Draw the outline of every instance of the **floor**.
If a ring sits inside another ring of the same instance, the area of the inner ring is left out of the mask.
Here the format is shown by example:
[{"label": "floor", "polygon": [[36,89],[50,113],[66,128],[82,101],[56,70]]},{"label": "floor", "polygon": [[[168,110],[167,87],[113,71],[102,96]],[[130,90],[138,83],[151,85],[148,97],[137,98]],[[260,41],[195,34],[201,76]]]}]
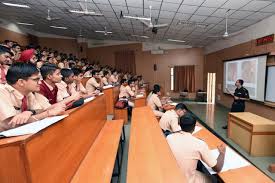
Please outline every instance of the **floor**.
[{"label": "floor", "polygon": [[[213,130],[213,132],[236,150],[246,158],[253,164],[263,171],[263,172],[269,176],[275,181],[275,173],[271,173],[266,169],[270,164],[275,162],[275,157],[252,157],[250,156],[236,144],[234,142],[227,138],[226,130],[221,128],[227,123],[227,116],[229,109],[224,107],[220,105],[208,105],[204,103],[188,101],[183,102],[188,106],[189,110],[196,116],[198,117],[200,121]],[[127,161],[129,145],[130,125],[130,121],[125,127],[126,142],[125,144],[123,157],[121,171],[120,179],[119,183],[126,183],[127,167]],[[115,179],[112,181],[116,183]],[[174,102],[180,102],[179,100]]]}]

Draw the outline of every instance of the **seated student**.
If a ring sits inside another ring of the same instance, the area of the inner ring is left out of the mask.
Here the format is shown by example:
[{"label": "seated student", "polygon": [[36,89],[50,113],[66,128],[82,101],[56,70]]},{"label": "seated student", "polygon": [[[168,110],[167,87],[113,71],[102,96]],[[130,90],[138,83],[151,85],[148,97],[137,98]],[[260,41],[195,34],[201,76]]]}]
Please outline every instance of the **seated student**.
[{"label": "seated student", "polygon": [[160,89],[161,88],[157,87],[153,89],[152,94],[148,100],[147,102],[147,106],[149,106],[153,111],[155,115],[155,116],[160,117],[164,114],[161,110],[163,109],[163,107],[160,100],[159,96],[161,95]]},{"label": "seated student", "polygon": [[47,63],[48,64],[44,64],[40,69],[40,72],[42,76],[43,80],[41,80],[40,87],[40,93],[46,97],[49,101],[52,104],[56,104],[54,103],[61,102],[67,104],[79,99],[80,97],[79,93],[77,93],[65,99],[64,98],[61,92],[60,93],[56,84],[61,82],[62,78],[62,76],[60,72],[60,70],[56,65]]},{"label": "seated student", "polygon": [[5,84],[6,82],[6,75],[9,67],[10,66],[6,65],[11,59],[11,54],[12,54],[8,48],[3,46],[0,46],[0,84]]},{"label": "seated student", "polygon": [[127,100],[128,104],[130,107],[134,107],[134,103],[128,100],[130,99],[130,98],[135,96],[135,94],[131,89],[131,88],[134,83],[134,82],[130,80],[131,81],[126,82],[128,81],[126,79],[122,79],[121,82],[119,97],[119,100]]},{"label": "seated student", "polygon": [[190,115],[185,115],[180,118],[180,124],[181,130],[173,133],[167,136],[167,141],[174,155],[183,174],[185,174],[188,179],[188,183],[198,183],[211,182],[210,178],[200,172],[196,170],[198,161],[201,160],[204,162],[215,171],[218,172],[222,169],[224,162],[225,153],[226,149],[224,145],[218,146],[219,154],[217,159],[212,155],[209,149],[207,144],[203,141],[191,135],[195,128],[196,123],[196,119]]},{"label": "seated student", "polygon": [[74,74],[74,83],[72,84],[75,89],[77,92],[81,92],[86,94],[88,93],[86,89],[81,82],[83,78],[83,73],[81,69],[77,68],[72,68],[72,70]]},{"label": "seated student", "polygon": [[118,78],[119,80],[118,75],[118,74],[116,70],[113,70],[111,76],[109,78],[108,84],[109,83],[113,85],[117,84],[118,82]]},{"label": "seated student", "polygon": [[142,75],[138,75],[140,76],[137,76],[138,84],[139,86],[143,86],[144,82],[145,83],[142,77]]},{"label": "seated student", "polygon": [[87,81],[86,86],[86,90],[89,92],[93,92],[97,90],[97,89],[100,90],[102,86],[102,84],[100,80],[99,72],[97,70],[93,70],[92,73],[92,77]]},{"label": "seated student", "polygon": [[103,73],[102,82],[104,86],[110,85],[109,84],[108,80],[110,77],[110,75],[108,71],[104,71]]},{"label": "seated student", "polygon": [[159,89],[160,91],[160,85],[156,84],[153,86],[153,90],[151,91],[150,92],[148,95],[146,100],[148,104],[149,97],[150,98],[152,96],[154,88],[155,89]]},{"label": "seated student", "polygon": [[164,113],[161,118],[159,122],[159,124],[161,128],[165,134],[168,134],[172,132],[180,131],[181,129],[180,125],[179,124],[179,118],[187,113],[187,107],[182,103],[180,103],[176,105],[175,109],[169,110]]},{"label": "seated student", "polygon": [[2,131],[19,126],[23,124],[32,122],[43,119],[47,117],[53,116],[61,114],[65,111],[65,105],[60,104],[56,105],[51,105],[46,98],[42,95],[38,93],[40,89],[39,84],[40,77],[39,76],[39,72],[35,65],[27,63],[14,63],[9,69],[6,78],[8,83],[4,85],[0,85],[0,131]]}]

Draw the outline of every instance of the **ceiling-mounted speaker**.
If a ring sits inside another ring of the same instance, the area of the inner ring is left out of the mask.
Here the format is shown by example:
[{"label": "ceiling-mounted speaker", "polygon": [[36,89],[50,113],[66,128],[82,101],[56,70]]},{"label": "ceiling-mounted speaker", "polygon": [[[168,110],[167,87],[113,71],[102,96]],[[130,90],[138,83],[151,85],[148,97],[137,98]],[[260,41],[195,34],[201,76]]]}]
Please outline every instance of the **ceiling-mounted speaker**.
[{"label": "ceiling-mounted speaker", "polygon": [[155,72],[156,70],[157,72],[157,65],[155,63],[153,68]]}]

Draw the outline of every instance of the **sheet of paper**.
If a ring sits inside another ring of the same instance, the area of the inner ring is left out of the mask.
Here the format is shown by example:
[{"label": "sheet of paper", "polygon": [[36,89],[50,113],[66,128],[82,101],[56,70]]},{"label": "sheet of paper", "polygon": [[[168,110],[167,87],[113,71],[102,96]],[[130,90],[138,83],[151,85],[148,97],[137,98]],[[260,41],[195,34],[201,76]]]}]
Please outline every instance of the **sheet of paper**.
[{"label": "sheet of paper", "polygon": [[104,92],[103,94],[102,92],[97,95],[100,96],[104,94]]},{"label": "sheet of paper", "polygon": [[[226,147],[226,150],[224,164],[222,169],[221,172],[224,172],[233,169],[235,169],[251,165],[250,163],[238,154],[235,151],[228,147]],[[216,173],[213,169],[209,167],[203,162],[202,162],[205,167],[206,167],[210,174],[216,174]],[[211,150],[211,152],[215,158],[217,158],[219,154],[218,149],[213,149],[215,150]]]},{"label": "sheet of paper", "polygon": [[136,98],[142,98],[144,96],[142,94],[138,94],[137,96],[136,94]]},{"label": "sheet of paper", "polygon": [[108,86],[103,86],[103,89],[105,89],[113,87],[112,85],[106,85]]},{"label": "sheet of paper", "polygon": [[194,134],[198,132],[203,128],[199,126],[195,126],[195,129],[193,133],[191,134]]},{"label": "sheet of paper", "polygon": [[175,106],[179,103],[172,102],[171,104],[170,102],[170,105]]},{"label": "sheet of paper", "polygon": [[90,98],[86,98],[84,101],[84,103],[90,102],[91,101],[95,99],[95,97],[88,97]]},{"label": "sheet of paper", "polygon": [[6,137],[18,136],[22,135],[33,134],[38,132],[45,128],[46,128],[51,125],[63,119],[69,115],[63,115],[61,116],[57,116],[46,118],[42,120],[27,124],[16,128],[1,132],[0,135],[2,135]]}]

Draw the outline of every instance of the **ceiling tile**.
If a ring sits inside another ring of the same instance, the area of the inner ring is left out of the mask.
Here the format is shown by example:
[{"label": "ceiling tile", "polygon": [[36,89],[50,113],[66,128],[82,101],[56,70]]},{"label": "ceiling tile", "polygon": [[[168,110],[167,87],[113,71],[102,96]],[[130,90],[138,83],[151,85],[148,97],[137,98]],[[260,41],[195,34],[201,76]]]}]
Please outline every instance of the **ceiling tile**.
[{"label": "ceiling tile", "polygon": [[188,5],[194,5],[199,6],[205,1],[203,0],[184,0],[183,3],[183,4]]},{"label": "ceiling tile", "polygon": [[179,8],[178,12],[182,13],[193,14],[198,8],[198,6],[183,5]]},{"label": "ceiling tile", "polygon": [[195,14],[200,15],[207,15],[208,16],[212,14],[216,9],[216,8],[203,7],[199,7],[195,13]]},{"label": "ceiling tile", "polygon": [[229,10],[227,9],[220,8],[216,10],[211,16],[220,17],[224,18],[227,12],[227,10],[228,12],[228,15],[230,15],[235,12],[235,10],[231,10],[228,11]]},{"label": "ceiling tile", "polygon": [[259,11],[263,12],[267,12],[274,13],[275,11],[275,3],[272,4],[264,8],[259,10]]},{"label": "ceiling tile", "polygon": [[163,2],[161,8],[161,10],[172,11],[177,11],[179,7],[179,4],[169,3],[167,3]]},{"label": "ceiling tile", "polygon": [[190,18],[190,21],[199,22],[203,22],[207,17],[208,16],[204,16],[194,15]]},{"label": "ceiling tile", "polygon": [[263,1],[259,1],[255,0],[257,1],[252,1],[245,6],[240,9],[242,10],[257,11],[271,4],[273,2]]},{"label": "ceiling tile", "polygon": [[222,21],[224,19],[220,17],[209,17],[203,22],[209,24],[214,24],[212,23],[216,24]]},{"label": "ceiling tile", "polygon": [[243,19],[250,15],[254,13],[255,12],[247,11],[236,11],[229,16],[230,18]]},{"label": "ceiling tile", "polygon": [[205,0],[205,1],[202,5],[202,6],[211,7],[219,7],[223,5],[227,0]]},{"label": "ceiling tile", "polygon": [[188,20],[192,15],[191,14],[177,13],[176,14],[175,18],[181,20]]},{"label": "ceiling tile", "polygon": [[238,9],[244,6],[252,0],[228,0],[222,7],[222,8],[231,9]]},{"label": "ceiling tile", "polygon": [[160,11],[160,16],[158,17],[163,18],[173,18],[175,14],[175,12],[165,11]]}]

